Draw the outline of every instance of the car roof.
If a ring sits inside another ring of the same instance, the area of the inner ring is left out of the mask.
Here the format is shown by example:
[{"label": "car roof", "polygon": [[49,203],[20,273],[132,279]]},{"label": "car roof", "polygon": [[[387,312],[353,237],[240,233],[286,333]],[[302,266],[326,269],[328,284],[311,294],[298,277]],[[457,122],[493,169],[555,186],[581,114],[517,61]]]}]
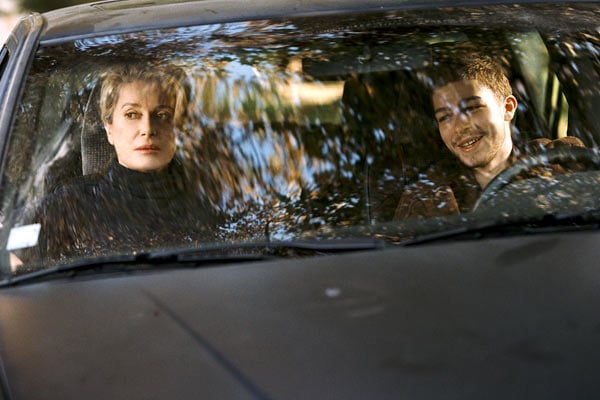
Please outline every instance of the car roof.
[{"label": "car roof", "polygon": [[[141,29],[171,27],[207,23],[215,23],[287,17],[292,15],[297,16],[308,16],[318,14],[353,12],[372,10],[427,8],[445,6],[505,4],[514,4],[516,1],[498,0],[477,1],[437,0],[259,0],[254,0],[250,3],[246,0],[108,0],[65,8],[44,13],[45,25],[40,39],[42,43],[57,42],[102,34],[113,34],[131,32]],[[517,3],[539,3],[539,0],[521,0]]]}]

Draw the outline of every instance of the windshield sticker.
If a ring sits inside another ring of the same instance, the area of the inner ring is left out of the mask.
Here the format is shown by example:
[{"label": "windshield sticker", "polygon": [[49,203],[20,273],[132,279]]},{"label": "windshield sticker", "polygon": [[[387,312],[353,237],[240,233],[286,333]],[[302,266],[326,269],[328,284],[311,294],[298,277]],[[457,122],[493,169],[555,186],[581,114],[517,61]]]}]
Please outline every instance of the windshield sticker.
[{"label": "windshield sticker", "polygon": [[37,245],[40,232],[41,228],[41,224],[37,223],[39,224],[34,224],[17,227],[11,229],[7,243],[6,250],[9,251],[32,247]]}]

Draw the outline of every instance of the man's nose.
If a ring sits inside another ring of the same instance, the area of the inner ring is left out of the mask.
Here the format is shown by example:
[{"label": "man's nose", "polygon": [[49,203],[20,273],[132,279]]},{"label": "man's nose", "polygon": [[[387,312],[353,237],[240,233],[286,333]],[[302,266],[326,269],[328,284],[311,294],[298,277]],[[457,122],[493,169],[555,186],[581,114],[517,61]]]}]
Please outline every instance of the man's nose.
[{"label": "man's nose", "polygon": [[462,133],[465,129],[471,125],[471,119],[470,115],[466,112],[460,110],[455,113],[455,118],[453,119],[454,123],[454,129],[456,133]]}]

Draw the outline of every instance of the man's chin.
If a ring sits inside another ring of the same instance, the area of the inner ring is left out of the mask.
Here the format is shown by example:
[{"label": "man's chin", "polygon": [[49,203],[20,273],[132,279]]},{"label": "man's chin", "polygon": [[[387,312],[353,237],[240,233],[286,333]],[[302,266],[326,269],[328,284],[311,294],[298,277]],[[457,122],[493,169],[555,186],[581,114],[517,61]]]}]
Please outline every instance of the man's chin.
[{"label": "man's chin", "polygon": [[475,154],[468,156],[461,154],[462,155],[457,155],[457,157],[462,164],[468,168],[472,169],[484,167],[487,163],[487,160],[483,160],[481,157],[477,157],[476,154]]}]

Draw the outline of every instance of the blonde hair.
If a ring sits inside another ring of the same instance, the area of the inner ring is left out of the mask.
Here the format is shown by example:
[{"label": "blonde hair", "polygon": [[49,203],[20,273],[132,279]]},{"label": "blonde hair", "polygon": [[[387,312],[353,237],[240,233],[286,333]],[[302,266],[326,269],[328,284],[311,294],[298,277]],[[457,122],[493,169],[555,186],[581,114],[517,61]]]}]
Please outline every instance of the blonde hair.
[{"label": "blonde hair", "polygon": [[125,64],[116,66],[105,72],[102,77],[102,84],[99,103],[102,120],[112,123],[113,112],[116,105],[121,87],[125,84],[139,81],[153,83],[158,85],[162,93],[174,100],[174,122],[176,127],[180,127],[188,101],[188,94],[185,85],[186,76],[184,71],[180,68],[172,65],[160,66],[136,63],[137,64]]}]

